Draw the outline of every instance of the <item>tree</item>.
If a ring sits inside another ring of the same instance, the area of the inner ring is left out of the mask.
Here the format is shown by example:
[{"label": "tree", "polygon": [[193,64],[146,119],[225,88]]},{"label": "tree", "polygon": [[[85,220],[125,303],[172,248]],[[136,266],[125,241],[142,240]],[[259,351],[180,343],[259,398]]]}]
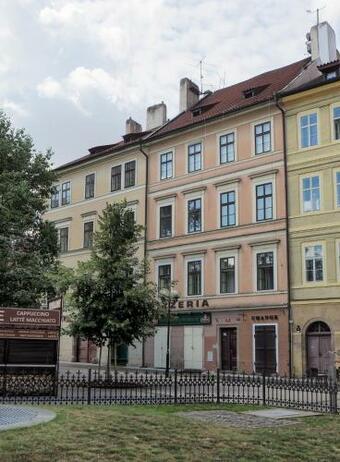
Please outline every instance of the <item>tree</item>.
[{"label": "tree", "polygon": [[55,295],[56,291],[51,281],[50,274],[58,271],[57,254],[58,256],[57,233],[54,225],[43,220],[55,175],[51,168],[51,151],[44,154],[36,151],[31,138],[22,130],[15,130],[6,116],[0,112],[0,306],[38,307],[46,294]]},{"label": "tree", "polygon": [[154,284],[147,282],[146,277],[148,269],[145,261],[139,261],[136,255],[138,244],[142,236],[143,227],[135,223],[133,214],[125,202],[108,204],[99,220],[99,229],[94,236],[94,246],[90,260],[79,264],[76,273],[71,292],[70,307],[70,316],[71,320],[69,333],[93,341],[100,346],[106,344],[108,348],[108,364],[110,364],[110,352],[114,349],[114,363],[116,367],[116,347],[121,344],[133,345],[135,341],[140,341],[152,333],[155,324],[161,314],[161,307]]}]

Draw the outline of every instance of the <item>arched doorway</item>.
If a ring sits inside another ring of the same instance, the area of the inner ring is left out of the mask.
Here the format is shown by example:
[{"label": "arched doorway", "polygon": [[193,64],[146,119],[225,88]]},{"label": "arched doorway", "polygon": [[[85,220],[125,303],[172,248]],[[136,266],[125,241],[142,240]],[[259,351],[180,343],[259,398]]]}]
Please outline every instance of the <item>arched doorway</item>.
[{"label": "arched doorway", "polygon": [[324,322],[320,321],[316,321],[309,326],[306,332],[307,365],[307,374],[311,376],[316,376],[322,374],[327,374],[330,367],[330,363],[331,357],[330,353],[331,349],[331,332],[329,326]]}]

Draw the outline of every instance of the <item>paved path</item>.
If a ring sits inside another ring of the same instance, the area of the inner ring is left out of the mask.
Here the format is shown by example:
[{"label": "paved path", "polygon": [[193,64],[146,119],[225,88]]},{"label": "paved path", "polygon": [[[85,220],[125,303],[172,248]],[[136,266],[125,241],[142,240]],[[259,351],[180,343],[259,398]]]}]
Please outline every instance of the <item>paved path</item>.
[{"label": "paved path", "polygon": [[[265,415],[260,415],[260,411],[257,411],[257,415],[252,414],[249,412],[242,412],[238,413],[234,412],[220,410],[204,411],[196,411],[175,413],[179,416],[191,419],[230,427],[247,428],[276,427],[287,425],[291,425],[300,423],[300,421],[292,420],[297,417],[304,417],[308,415],[316,415],[318,414],[303,412],[295,411],[294,414],[282,408],[280,414],[276,408],[275,411],[278,416],[274,417],[274,412],[271,417],[267,417]],[[267,415],[271,415],[268,409],[267,411]],[[283,416],[286,411],[286,418]]]},{"label": "paved path", "polygon": [[11,429],[33,426],[41,423],[45,423],[55,418],[56,414],[54,412],[36,407],[28,407],[9,405],[0,405],[0,431]]}]

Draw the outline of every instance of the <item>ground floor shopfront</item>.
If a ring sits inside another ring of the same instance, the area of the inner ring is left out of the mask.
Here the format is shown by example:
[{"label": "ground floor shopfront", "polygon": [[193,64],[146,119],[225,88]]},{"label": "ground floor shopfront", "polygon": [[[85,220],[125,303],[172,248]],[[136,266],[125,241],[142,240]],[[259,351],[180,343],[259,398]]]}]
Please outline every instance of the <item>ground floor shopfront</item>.
[{"label": "ground floor shopfront", "polygon": [[[269,308],[258,310],[214,310],[178,312],[174,311],[171,318],[170,335],[170,367],[180,369],[197,370],[214,370],[218,368],[225,370],[263,373],[264,369],[268,373],[288,374],[289,368],[288,331],[288,314],[286,308]],[[165,368],[166,364],[167,336],[167,327],[164,319],[156,329],[155,336],[148,339],[145,343],[145,365],[149,367]]]},{"label": "ground floor shopfront", "polygon": [[324,300],[302,300],[292,302],[293,332],[292,333],[292,371],[294,375],[300,376],[307,375],[311,376],[324,375],[328,375],[333,372],[334,368],[340,369],[340,301]]}]

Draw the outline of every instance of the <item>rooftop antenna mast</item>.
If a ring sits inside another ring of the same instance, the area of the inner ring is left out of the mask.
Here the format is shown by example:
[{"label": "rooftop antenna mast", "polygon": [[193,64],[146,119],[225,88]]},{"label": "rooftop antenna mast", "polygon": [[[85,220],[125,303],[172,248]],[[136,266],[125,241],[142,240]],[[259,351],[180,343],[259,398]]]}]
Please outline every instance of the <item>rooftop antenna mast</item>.
[{"label": "rooftop antenna mast", "polygon": [[312,14],[316,13],[317,17],[317,25],[319,25],[320,21],[320,11],[326,8],[326,5],[323,6],[323,7],[315,9],[316,10],[309,10],[311,9],[306,10],[307,13],[311,13]]},{"label": "rooftop antenna mast", "polygon": [[203,77],[204,79],[203,70],[203,62],[204,58],[205,57],[201,58],[199,62],[200,70],[200,93],[203,94]]}]

